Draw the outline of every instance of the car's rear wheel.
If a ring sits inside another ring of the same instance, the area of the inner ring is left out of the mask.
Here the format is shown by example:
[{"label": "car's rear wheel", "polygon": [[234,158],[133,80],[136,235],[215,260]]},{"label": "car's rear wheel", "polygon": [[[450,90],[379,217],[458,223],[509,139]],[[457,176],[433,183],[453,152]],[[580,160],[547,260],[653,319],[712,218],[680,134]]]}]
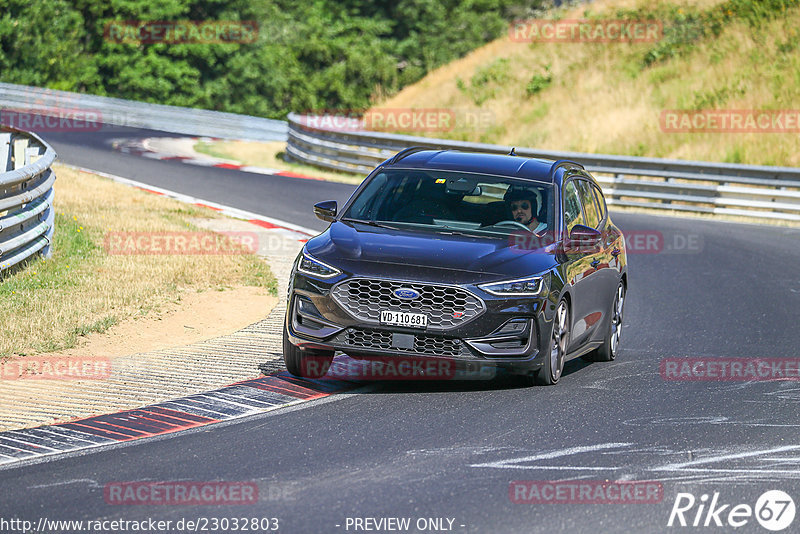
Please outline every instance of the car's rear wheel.
[{"label": "car's rear wheel", "polygon": [[302,351],[289,342],[287,328],[284,324],[283,331],[283,356],[286,367],[289,373],[297,377],[312,378],[320,378],[326,374],[334,358],[334,351]]},{"label": "car's rear wheel", "polygon": [[537,373],[535,377],[535,383],[539,385],[555,385],[559,380],[563,371],[570,330],[569,323],[569,308],[565,300],[561,300],[557,307],[554,319],[554,323],[549,346],[549,350],[545,357],[544,365]]},{"label": "car's rear wheel", "polygon": [[595,350],[592,354],[594,361],[613,361],[618,354],[622,327],[625,297],[625,287],[622,281],[620,281],[616,290],[611,310],[611,316],[610,325],[602,345]]}]

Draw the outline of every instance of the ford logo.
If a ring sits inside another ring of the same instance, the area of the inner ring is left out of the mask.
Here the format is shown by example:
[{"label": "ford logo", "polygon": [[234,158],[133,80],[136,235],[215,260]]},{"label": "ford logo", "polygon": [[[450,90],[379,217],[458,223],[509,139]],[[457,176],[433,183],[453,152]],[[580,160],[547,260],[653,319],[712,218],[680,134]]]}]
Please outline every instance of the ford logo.
[{"label": "ford logo", "polygon": [[394,290],[393,294],[400,299],[407,300],[411,300],[416,299],[420,297],[420,293],[414,289],[406,288],[399,288]]}]

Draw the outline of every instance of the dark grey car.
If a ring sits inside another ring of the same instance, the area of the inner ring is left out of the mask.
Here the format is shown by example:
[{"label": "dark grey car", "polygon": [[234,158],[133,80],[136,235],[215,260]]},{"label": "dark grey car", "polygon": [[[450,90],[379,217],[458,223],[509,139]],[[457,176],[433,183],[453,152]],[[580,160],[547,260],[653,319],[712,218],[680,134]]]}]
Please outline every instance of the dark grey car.
[{"label": "dark grey car", "polygon": [[627,264],[623,234],[610,220],[602,190],[579,163],[524,158],[516,156],[413,149],[406,149],[377,167],[364,181],[341,210],[333,200],[315,205],[316,216],[331,223],[326,231],[308,241],[292,269],[284,334],[284,358],[290,374],[313,377],[305,363],[310,360],[330,364],[336,350],[359,359],[415,357],[495,366],[530,377],[540,384],[553,384],[559,381],[566,360],[581,356],[613,361],[618,350],[627,284]]}]

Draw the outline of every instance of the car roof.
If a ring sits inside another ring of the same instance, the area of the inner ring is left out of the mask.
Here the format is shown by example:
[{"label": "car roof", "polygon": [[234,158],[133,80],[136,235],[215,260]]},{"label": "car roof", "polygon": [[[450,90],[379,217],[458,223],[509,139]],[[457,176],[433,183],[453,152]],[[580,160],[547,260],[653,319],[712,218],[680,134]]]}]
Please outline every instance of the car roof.
[{"label": "car roof", "polygon": [[535,158],[528,158],[516,155],[508,155],[485,153],[465,152],[454,150],[436,150],[414,147],[404,150],[384,162],[383,168],[411,168],[465,172],[499,175],[532,180],[548,183],[555,183],[560,177],[556,170],[561,167],[584,169],[581,165],[567,160],[554,160]]}]

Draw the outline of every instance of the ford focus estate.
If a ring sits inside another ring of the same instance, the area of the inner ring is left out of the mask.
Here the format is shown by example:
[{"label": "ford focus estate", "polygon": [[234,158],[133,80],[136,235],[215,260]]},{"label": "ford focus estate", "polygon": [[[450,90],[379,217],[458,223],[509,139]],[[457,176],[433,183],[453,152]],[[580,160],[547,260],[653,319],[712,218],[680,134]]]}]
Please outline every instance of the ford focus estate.
[{"label": "ford focus estate", "polygon": [[405,357],[444,358],[466,365],[477,364],[503,368],[544,386],[558,383],[567,360],[581,356],[600,361],[612,361],[618,353],[627,285],[627,265],[624,237],[610,219],[602,191],[591,175],[577,162],[525,158],[516,156],[409,148],[380,164],[362,183],[341,210],[334,200],[314,205],[315,216],[331,224],[325,232],[307,241],[291,272],[282,350],[289,373],[308,377],[307,360],[331,362],[337,350],[357,359]]}]

